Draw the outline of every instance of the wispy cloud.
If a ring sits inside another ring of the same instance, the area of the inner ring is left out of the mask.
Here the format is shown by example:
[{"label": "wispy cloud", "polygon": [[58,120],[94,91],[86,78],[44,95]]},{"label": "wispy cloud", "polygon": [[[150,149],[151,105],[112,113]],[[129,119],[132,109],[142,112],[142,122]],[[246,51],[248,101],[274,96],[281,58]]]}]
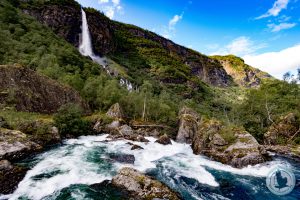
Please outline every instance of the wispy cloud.
[{"label": "wispy cloud", "polygon": [[168,26],[163,26],[162,31],[161,33],[163,37],[170,39],[170,38],[174,37],[176,30],[176,26],[179,21],[183,19],[184,12],[182,12],[181,15],[177,15],[177,14],[172,17],[169,21]]},{"label": "wispy cloud", "polygon": [[266,13],[256,18],[256,19],[260,19],[265,18],[272,16],[278,16],[280,12],[284,9],[286,9],[289,2],[289,0],[276,0],[273,5],[273,7],[269,9]]},{"label": "wispy cloud", "polygon": [[102,9],[106,16],[110,18],[111,19],[113,19],[116,13],[121,11],[122,9],[121,3],[120,0],[98,0],[98,2],[101,6],[102,4]]},{"label": "wispy cloud", "polygon": [[265,43],[259,44],[257,44],[250,39],[249,37],[242,36],[233,40],[228,44],[223,47],[220,48],[216,51],[210,54],[213,55],[225,55],[232,54],[240,56],[242,56],[254,53],[254,52],[267,46]]},{"label": "wispy cloud", "polygon": [[269,73],[277,78],[281,79],[284,73],[290,71],[294,71],[298,68],[300,67],[300,59],[299,55],[300,49],[300,44],[287,48],[277,52],[270,52],[261,54],[253,55],[247,55],[243,57],[243,58],[247,64],[251,65]]},{"label": "wispy cloud", "polygon": [[268,24],[268,26],[271,30],[271,32],[278,32],[285,29],[289,29],[294,27],[298,24],[294,23],[283,23],[277,24],[271,23],[273,24]]}]

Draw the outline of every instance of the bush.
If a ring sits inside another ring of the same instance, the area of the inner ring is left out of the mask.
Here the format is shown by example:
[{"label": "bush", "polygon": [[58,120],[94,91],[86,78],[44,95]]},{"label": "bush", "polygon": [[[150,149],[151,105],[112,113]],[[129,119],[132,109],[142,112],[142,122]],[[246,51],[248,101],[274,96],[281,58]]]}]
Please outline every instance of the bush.
[{"label": "bush", "polygon": [[69,134],[76,136],[85,135],[89,134],[91,130],[90,129],[89,122],[86,121],[82,119],[82,115],[83,111],[82,110],[78,105],[70,104],[66,104],[60,108],[57,114],[55,114],[54,118],[54,122],[55,124],[58,128],[61,136],[65,137]]}]

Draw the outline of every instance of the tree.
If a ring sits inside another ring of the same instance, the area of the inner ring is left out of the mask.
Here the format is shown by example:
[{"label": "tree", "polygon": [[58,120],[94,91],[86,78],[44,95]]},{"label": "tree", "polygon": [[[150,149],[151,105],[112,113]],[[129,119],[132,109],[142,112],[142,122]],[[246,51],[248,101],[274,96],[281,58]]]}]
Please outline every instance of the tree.
[{"label": "tree", "polygon": [[66,104],[61,107],[58,111],[58,113],[54,115],[54,122],[55,124],[58,128],[60,133],[63,137],[69,134],[77,136],[89,134],[90,130],[89,122],[82,120],[82,109],[78,105],[72,104]]}]

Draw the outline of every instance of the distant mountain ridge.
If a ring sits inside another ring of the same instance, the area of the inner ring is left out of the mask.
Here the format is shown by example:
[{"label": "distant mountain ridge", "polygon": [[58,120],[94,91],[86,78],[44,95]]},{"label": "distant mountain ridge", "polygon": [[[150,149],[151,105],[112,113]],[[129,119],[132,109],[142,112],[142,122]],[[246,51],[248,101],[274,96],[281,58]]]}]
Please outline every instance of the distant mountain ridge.
[{"label": "distant mountain ridge", "polygon": [[[243,64],[239,65],[239,69],[230,66],[227,59],[219,59],[222,57],[209,57],[195,51],[179,45],[154,33],[135,26],[113,21],[108,18],[103,14],[91,8],[84,8],[87,14],[87,18],[92,39],[94,51],[99,55],[104,55],[114,60],[124,68],[131,81],[138,85],[142,84],[141,75],[145,79],[152,79],[167,84],[179,84],[198,85],[198,80],[213,86],[222,87],[227,87],[236,85],[236,84],[247,87],[257,87],[263,79],[271,76],[259,70]],[[64,1],[46,1],[42,4],[27,3],[21,2],[20,7],[24,12],[33,16],[42,23],[50,27],[55,33],[64,38],[76,47],[80,46],[79,45],[81,29],[80,30],[81,20],[80,4],[72,0]],[[240,74],[240,70],[245,72]]]}]

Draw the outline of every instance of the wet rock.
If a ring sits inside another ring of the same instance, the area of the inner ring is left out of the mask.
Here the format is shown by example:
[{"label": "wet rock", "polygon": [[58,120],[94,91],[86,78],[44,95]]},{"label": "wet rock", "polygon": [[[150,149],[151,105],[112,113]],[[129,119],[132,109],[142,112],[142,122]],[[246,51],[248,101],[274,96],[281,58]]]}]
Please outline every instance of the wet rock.
[{"label": "wet rock", "polygon": [[[256,140],[251,134],[237,127],[228,127],[224,125],[220,122],[216,120],[204,120],[199,126],[192,143],[192,148],[195,154],[203,154],[209,157],[214,160],[239,168],[245,167],[245,166],[258,164],[264,162],[268,159],[267,154],[265,150]],[[226,140],[223,138],[226,137]]]},{"label": "wet rock", "polygon": [[128,154],[123,154],[111,153],[110,155],[109,153],[109,158],[114,161],[122,163],[134,164],[135,160],[135,159],[134,155]]},{"label": "wet rock", "polygon": [[198,124],[200,120],[200,116],[196,112],[189,108],[185,107],[184,107],[180,110],[179,115],[180,120],[179,123],[179,129],[177,134],[176,141],[180,143],[192,143],[193,137],[194,139],[194,134],[196,133],[198,128]]},{"label": "wet rock", "polygon": [[138,145],[136,145],[134,144],[131,148],[131,150],[144,149],[144,148]]},{"label": "wet rock", "polygon": [[164,184],[150,177],[143,174],[136,170],[131,168],[126,167],[121,169],[118,173],[112,180],[112,184],[117,187],[122,188],[128,191],[131,197],[134,197],[134,199],[143,199],[143,200],[156,198],[165,199],[176,200],[181,199],[179,195]]},{"label": "wet rock", "polygon": [[154,141],[157,143],[165,145],[172,144],[171,139],[165,134],[161,136],[160,136],[158,140]]},{"label": "wet rock", "polygon": [[101,199],[106,199],[125,200],[131,200],[130,195],[126,190],[119,187],[113,185],[110,180],[108,180],[103,181],[103,182],[90,185],[90,187],[93,191],[94,192],[96,191],[99,197],[101,197]]},{"label": "wet rock", "polygon": [[0,160],[2,159],[6,159],[11,161],[20,159],[25,157],[31,154],[32,153],[39,152],[42,148],[43,147],[36,143],[31,141],[29,137],[25,134],[19,131],[0,128]]},{"label": "wet rock", "polygon": [[124,136],[128,136],[133,135],[133,131],[131,127],[127,125],[124,125],[120,127],[119,126],[118,130],[120,134]]},{"label": "wet rock", "polygon": [[122,110],[119,104],[120,103],[115,103],[117,104],[112,105],[108,111],[107,111],[106,115],[111,118],[120,119],[124,118],[124,115]]},{"label": "wet rock", "polygon": [[0,160],[0,194],[9,194],[13,192],[17,187],[19,183],[25,176],[28,169],[18,166],[13,166],[9,161],[5,160]]}]

